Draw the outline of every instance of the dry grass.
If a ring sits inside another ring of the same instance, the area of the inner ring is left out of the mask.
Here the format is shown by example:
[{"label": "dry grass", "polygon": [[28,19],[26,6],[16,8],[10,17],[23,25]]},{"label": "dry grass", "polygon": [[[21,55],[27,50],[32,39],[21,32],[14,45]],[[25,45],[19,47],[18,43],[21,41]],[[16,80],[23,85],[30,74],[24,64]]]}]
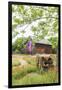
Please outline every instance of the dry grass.
[{"label": "dry grass", "polygon": [[[36,66],[36,56],[35,55],[33,56],[29,55],[25,55],[17,54],[18,55],[13,55],[12,58],[12,85],[25,85],[29,84],[27,85],[32,84],[39,84],[52,83],[57,83],[58,81],[58,72],[57,72],[55,71],[57,70],[53,69],[47,72],[43,72],[43,71],[40,72]],[[21,65],[20,60],[24,60],[29,64],[25,65]],[[53,59],[56,60],[56,58]]]}]

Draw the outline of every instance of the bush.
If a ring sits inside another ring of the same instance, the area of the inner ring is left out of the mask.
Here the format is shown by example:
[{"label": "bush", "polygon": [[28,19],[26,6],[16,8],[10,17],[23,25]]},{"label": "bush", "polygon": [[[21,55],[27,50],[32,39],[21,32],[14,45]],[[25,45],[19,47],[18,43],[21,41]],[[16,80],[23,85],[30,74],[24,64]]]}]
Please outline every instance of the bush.
[{"label": "bush", "polygon": [[[13,43],[12,44],[12,53],[25,53],[26,44],[29,39],[29,37],[25,38],[26,37],[20,37],[22,38],[17,38],[15,42]],[[23,49],[24,49],[24,50],[23,51]]]}]

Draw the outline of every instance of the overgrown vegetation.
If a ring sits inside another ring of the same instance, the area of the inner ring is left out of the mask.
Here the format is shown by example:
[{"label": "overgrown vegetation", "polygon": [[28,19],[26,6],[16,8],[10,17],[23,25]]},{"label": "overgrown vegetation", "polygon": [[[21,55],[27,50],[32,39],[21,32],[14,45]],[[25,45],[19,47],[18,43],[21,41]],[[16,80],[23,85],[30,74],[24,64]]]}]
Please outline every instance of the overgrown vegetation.
[{"label": "overgrown vegetation", "polygon": [[[53,83],[57,83],[58,81],[58,72],[55,70],[51,70],[47,72],[43,71],[38,69],[36,65],[36,57],[35,56],[25,55],[21,55],[20,54],[20,58],[19,55],[17,55],[13,56],[13,57],[12,61],[13,59],[12,66],[12,85],[27,85],[32,84],[30,85],[35,84],[40,84]],[[18,66],[19,61],[20,63],[20,59],[21,61],[22,59],[26,61],[28,64],[26,65],[19,64]],[[21,58],[22,56],[24,57],[22,58]],[[17,62],[18,62],[17,64],[16,62]],[[16,64],[15,66],[15,62]]]},{"label": "overgrown vegetation", "polygon": [[[40,40],[45,39],[49,40],[52,45],[52,47],[57,49],[58,47],[58,27],[59,29],[58,24],[59,26],[58,21],[58,16],[59,18],[58,13],[58,7],[56,7],[50,6],[52,7],[46,6],[34,6],[18,5],[12,5],[12,41],[16,38],[15,42],[12,43],[12,51],[15,53],[22,53],[26,51],[21,49],[25,49],[23,48],[27,47],[25,46],[27,41],[29,38],[30,35],[32,37],[32,41],[34,45],[35,43],[36,42]],[[30,33],[31,31],[31,35]]]},{"label": "overgrown vegetation", "polygon": [[[26,44],[29,39],[29,37],[33,39],[32,40],[33,47],[37,41],[42,41],[40,40],[45,39],[49,41],[50,41],[51,44],[53,49],[53,53],[56,53],[58,48],[58,30],[59,26],[58,22],[59,16],[58,11],[58,7],[50,6],[35,6],[27,5],[29,6],[25,5],[12,5],[12,85],[19,85],[40,84],[53,83],[57,83],[58,81],[58,72],[55,70],[54,69],[46,72],[43,71],[41,67],[41,70],[38,69],[36,65],[36,56],[34,55],[29,55],[25,52],[27,51],[26,48]],[[57,58],[53,57],[53,54],[52,56],[54,60],[54,64],[56,64],[56,62]],[[35,51],[35,49],[32,50]]]}]

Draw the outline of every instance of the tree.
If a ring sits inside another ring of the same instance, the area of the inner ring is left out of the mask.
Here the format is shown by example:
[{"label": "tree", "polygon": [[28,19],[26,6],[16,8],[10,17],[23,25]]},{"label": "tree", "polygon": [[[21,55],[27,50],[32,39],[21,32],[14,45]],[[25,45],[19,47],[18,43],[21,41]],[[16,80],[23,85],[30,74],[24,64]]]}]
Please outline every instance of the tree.
[{"label": "tree", "polygon": [[[31,25],[31,31],[33,32],[33,36],[32,39],[33,37],[33,42],[35,42],[39,40],[44,39],[47,37],[49,38],[46,38],[50,41],[53,47],[57,47],[58,45],[58,7],[56,7],[50,6],[52,7],[48,6],[31,6],[27,5],[29,6],[25,5],[12,5],[12,32],[14,33],[13,36],[14,38],[17,34],[21,33],[23,38],[25,33],[26,33],[26,29]],[[20,30],[20,33],[17,28],[18,26],[21,27],[25,26],[26,24],[26,27],[24,29]],[[38,22],[36,26],[31,24],[34,22]]]}]

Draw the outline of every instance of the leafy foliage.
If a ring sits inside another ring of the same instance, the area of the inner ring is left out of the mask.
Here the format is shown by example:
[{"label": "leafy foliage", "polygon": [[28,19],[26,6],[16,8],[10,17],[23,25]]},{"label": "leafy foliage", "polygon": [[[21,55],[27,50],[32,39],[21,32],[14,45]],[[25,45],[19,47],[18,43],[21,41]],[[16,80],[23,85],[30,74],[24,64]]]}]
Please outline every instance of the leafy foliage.
[{"label": "leafy foliage", "polygon": [[[52,7],[46,6],[31,6],[27,5],[29,6],[25,5],[12,5],[12,27],[13,37],[12,35],[13,39],[15,37],[20,33],[22,34],[22,37],[20,38],[24,37],[24,35],[26,32],[29,26],[32,28],[30,29],[33,33],[32,39],[33,37],[33,42],[35,42],[42,39],[47,39],[51,42],[52,46],[52,47],[57,48],[58,44],[58,7],[56,7],[50,6]],[[21,45],[21,49],[23,45],[22,44],[22,40],[20,41],[21,40],[16,41],[18,40],[15,41],[18,42],[15,46],[16,47],[19,49],[20,49],[20,43]],[[19,33],[17,26],[18,27],[21,27],[22,29],[22,31],[21,29]],[[22,27],[24,26],[27,25],[26,28],[23,29]],[[37,25],[35,25],[35,22],[37,22]],[[34,26],[33,24],[34,22]],[[27,34],[29,34],[28,32]]]},{"label": "leafy foliage", "polygon": [[17,38],[17,39],[12,45],[12,49],[13,53],[22,53],[26,51],[24,49],[26,48],[26,44],[29,39],[30,38],[26,38],[22,37],[23,38]]}]

